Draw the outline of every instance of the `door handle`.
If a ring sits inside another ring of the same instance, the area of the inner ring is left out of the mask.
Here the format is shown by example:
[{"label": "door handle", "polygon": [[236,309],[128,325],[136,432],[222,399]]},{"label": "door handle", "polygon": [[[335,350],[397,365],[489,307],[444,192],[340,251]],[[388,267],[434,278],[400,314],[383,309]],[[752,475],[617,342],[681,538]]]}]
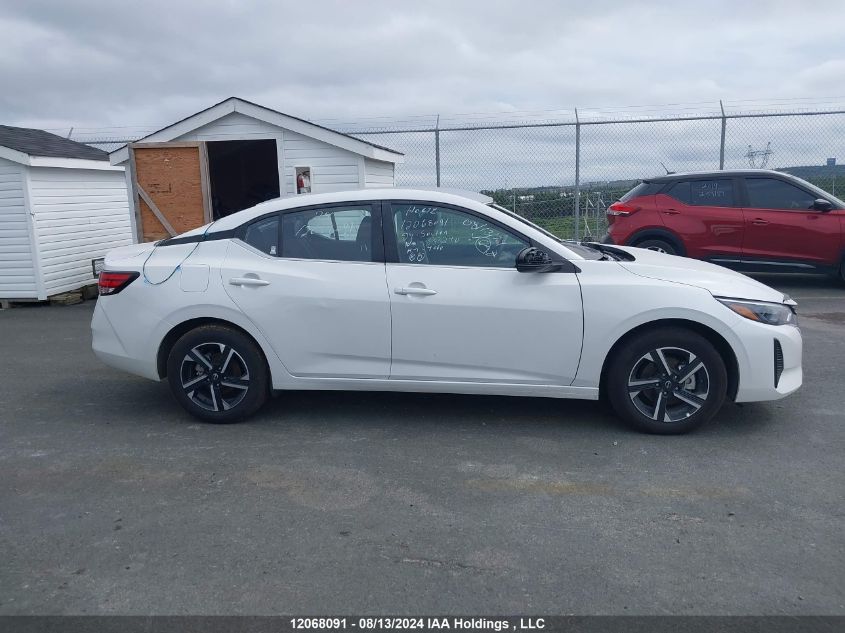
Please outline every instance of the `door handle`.
[{"label": "door handle", "polygon": [[678,215],[680,212],[678,210],[670,208],[663,211],[663,214],[668,215]]},{"label": "door handle", "polygon": [[394,293],[400,295],[422,295],[427,296],[432,295],[436,295],[438,292],[432,289],[416,287],[397,287],[394,289]]},{"label": "door handle", "polygon": [[230,278],[229,283],[230,285],[241,286],[253,286],[257,287],[270,285],[270,282],[266,280],[260,279],[256,277],[233,277],[235,278]]},{"label": "door handle", "polygon": [[757,219],[752,220],[752,224],[759,226],[764,226],[769,224],[769,222],[760,218],[755,218]]}]

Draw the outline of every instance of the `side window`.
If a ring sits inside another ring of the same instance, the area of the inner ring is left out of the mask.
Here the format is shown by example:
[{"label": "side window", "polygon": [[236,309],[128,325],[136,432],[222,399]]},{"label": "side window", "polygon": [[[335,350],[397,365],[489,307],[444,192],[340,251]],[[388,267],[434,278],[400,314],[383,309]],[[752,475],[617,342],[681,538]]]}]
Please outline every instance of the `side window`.
[{"label": "side window", "polygon": [[517,254],[530,244],[506,230],[478,216],[448,208],[418,204],[393,204],[391,213],[397,241],[398,258],[400,262],[452,266],[462,266],[514,268]]},{"label": "side window", "polygon": [[286,213],[282,214],[281,241],[281,257],[290,258],[372,262],[372,213],[369,205],[331,207]]},{"label": "side window", "polygon": [[696,180],[690,181],[690,195],[689,204],[696,206],[729,207],[734,207],[733,181],[729,179],[714,179],[710,180]]},{"label": "side window", "polygon": [[654,183],[642,182],[636,186],[625,194],[620,199],[621,202],[626,202],[631,199],[643,196],[653,195],[659,192],[663,187],[663,183]]},{"label": "side window", "polygon": [[245,242],[264,253],[276,257],[279,239],[279,216],[272,216],[258,221],[254,222],[247,227],[244,238]]},{"label": "side window", "polygon": [[680,181],[673,184],[666,192],[666,194],[685,204],[690,204],[690,181]]},{"label": "side window", "polygon": [[729,179],[712,179],[706,180],[678,181],[669,187],[666,194],[687,205],[698,206],[734,207],[733,181]]},{"label": "side window", "polygon": [[777,179],[767,178],[747,178],[746,183],[749,200],[749,206],[753,208],[805,210],[812,209],[815,199],[814,195],[794,185]]}]

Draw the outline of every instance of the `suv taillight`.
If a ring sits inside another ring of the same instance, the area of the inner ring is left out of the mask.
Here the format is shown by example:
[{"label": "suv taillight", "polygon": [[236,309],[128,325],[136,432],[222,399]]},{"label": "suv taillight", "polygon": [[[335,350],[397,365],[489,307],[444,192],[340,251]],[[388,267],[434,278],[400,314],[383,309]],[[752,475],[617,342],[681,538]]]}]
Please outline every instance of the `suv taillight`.
[{"label": "suv taillight", "polygon": [[628,216],[640,210],[641,207],[635,205],[631,205],[623,202],[615,202],[609,206],[606,212],[608,216]]},{"label": "suv taillight", "polygon": [[99,273],[98,282],[98,291],[100,296],[113,295],[118,293],[126,287],[139,276],[139,272],[127,272],[103,271]]}]

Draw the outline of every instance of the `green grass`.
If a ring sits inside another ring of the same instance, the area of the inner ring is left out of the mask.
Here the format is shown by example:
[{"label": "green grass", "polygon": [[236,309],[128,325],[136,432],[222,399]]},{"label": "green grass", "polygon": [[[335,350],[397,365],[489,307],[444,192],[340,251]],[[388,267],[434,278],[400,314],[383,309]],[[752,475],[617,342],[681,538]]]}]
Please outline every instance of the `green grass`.
[{"label": "green grass", "polygon": [[[532,222],[563,239],[573,239],[575,234],[575,221],[573,216],[566,216],[565,217],[543,218],[533,218]],[[597,224],[595,218],[590,218],[588,224],[590,230],[594,239],[599,239],[603,236],[607,229],[606,221],[602,217]],[[582,239],[588,236],[585,226],[584,220],[582,217],[580,234]]]}]

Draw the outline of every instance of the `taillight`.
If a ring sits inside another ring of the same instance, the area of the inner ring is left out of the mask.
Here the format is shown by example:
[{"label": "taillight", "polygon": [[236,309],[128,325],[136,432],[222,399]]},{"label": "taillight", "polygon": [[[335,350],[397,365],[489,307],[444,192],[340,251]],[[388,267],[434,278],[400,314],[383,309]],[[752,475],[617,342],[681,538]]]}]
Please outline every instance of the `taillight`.
[{"label": "taillight", "polygon": [[127,272],[103,271],[99,273],[98,282],[98,291],[100,296],[113,295],[118,293],[126,287],[139,276],[139,272]]},{"label": "taillight", "polygon": [[609,206],[606,212],[608,216],[628,216],[640,210],[642,208],[636,205],[632,205],[622,202],[615,202]]}]

